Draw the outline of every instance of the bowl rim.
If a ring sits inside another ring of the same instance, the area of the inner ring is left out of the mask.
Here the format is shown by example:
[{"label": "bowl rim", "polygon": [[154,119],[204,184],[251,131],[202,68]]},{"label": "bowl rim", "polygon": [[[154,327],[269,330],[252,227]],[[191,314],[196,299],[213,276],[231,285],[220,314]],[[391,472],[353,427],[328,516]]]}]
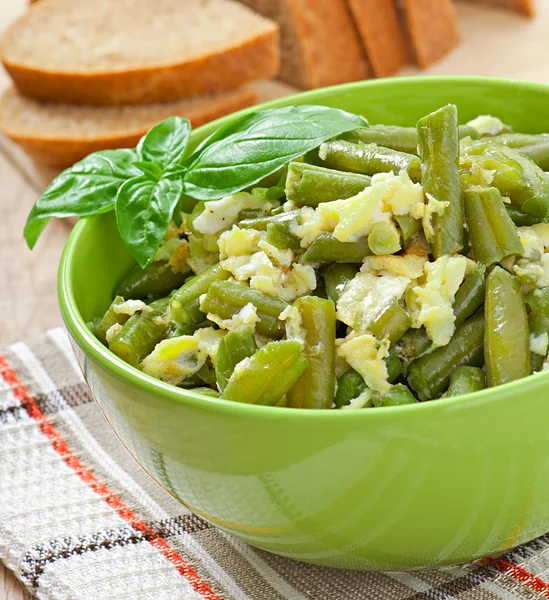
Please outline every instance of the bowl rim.
[{"label": "bowl rim", "polygon": [[[247,418],[267,418],[285,421],[289,419],[357,419],[386,418],[390,415],[396,416],[408,412],[444,410],[483,401],[495,401],[502,392],[517,392],[527,382],[542,378],[549,384],[549,371],[536,373],[525,378],[469,394],[393,407],[378,407],[374,410],[315,410],[299,408],[284,410],[280,407],[249,404],[204,395],[189,389],[180,388],[156,379],[129,365],[105,347],[90,331],[77,308],[70,273],[76,260],[78,242],[89,223],[88,219],[82,218],[77,222],[67,240],[59,264],[57,284],[58,303],[66,327],[76,343],[87,355],[116,377],[134,385],[147,392],[180,405]],[[507,78],[459,75],[455,76],[413,76],[360,81],[306,91],[266,102],[232,113],[193,130],[191,138],[199,132],[207,135],[231,119],[256,111],[288,104],[288,100],[298,98],[302,104],[309,99],[318,104],[326,91],[338,91],[345,92],[369,87],[390,88],[396,85],[419,85],[437,81],[464,85],[486,83],[496,87],[516,87],[523,90],[549,92],[549,84]]]}]

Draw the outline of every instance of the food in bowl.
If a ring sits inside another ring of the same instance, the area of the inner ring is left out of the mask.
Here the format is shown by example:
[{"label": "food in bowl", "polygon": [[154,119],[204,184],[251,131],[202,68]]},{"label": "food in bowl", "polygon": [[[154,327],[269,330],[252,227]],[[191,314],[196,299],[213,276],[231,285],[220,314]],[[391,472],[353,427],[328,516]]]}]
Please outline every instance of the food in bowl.
[{"label": "food in bowl", "polygon": [[549,136],[516,133],[494,116],[481,116],[459,127],[457,108],[450,104],[420,119],[416,128],[376,125],[369,128],[362,117],[322,106],[299,106],[254,113],[228,123],[208,137],[189,158],[183,158],[190,128],[184,119],[168,119],[151,130],[135,149],[96,153],[62,174],[46,191],[30,214],[25,235],[32,246],[50,216],[87,215],[115,208],[119,231],[139,264],[122,281],[108,310],[90,325],[95,335],[125,362],[167,383],[238,402],[294,408],[354,409],[407,404],[473,392],[525,377],[545,367],[549,342],[549,202]]}]

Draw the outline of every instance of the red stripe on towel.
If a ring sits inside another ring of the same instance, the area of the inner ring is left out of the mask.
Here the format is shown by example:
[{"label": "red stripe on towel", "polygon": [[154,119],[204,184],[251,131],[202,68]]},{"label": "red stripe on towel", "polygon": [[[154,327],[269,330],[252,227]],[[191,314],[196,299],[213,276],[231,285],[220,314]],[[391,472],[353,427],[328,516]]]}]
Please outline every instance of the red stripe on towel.
[{"label": "red stripe on towel", "polygon": [[30,417],[36,421],[41,431],[51,442],[53,448],[70,468],[96,493],[127,522],[137,531],[143,534],[150,544],[162,553],[165,557],[192,586],[194,590],[208,600],[222,600],[213,591],[207,583],[201,579],[193,567],[162,538],[156,531],[151,528],[111,490],[91,472],[73,452],[67,443],[48,418],[40,409],[36,401],[19,379],[16,372],[11,367],[4,357],[0,355],[0,375],[9,386]]}]

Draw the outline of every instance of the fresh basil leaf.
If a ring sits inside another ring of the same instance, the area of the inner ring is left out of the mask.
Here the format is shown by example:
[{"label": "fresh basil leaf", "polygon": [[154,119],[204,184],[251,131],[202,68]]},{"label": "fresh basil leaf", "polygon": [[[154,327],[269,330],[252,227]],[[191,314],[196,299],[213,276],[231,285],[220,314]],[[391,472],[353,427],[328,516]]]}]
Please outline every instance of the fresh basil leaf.
[{"label": "fresh basil leaf", "polygon": [[48,187],[34,205],[29,215],[24,231],[24,235],[28,245],[32,249],[51,217],[86,216],[98,214],[112,210],[119,187],[129,178],[140,174],[132,163],[139,157],[134,149],[122,149],[120,150],[109,150],[93,153],[60,174]]},{"label": "fresh basil leaf", "polygon": [[127,180],[119,189],[115,205],[117,225],[122,238],[139,265],[143,268],[151,261],[165,236],[175,208],[179,202],[183,189],[182,180],[163,178],[156,181],[144,175]]},{"label": "fresh basil leaf", "polygon": [[171,117],[164,120],[153,127],[149,131],[140,141],[136,149],[141,153],[143,160],[157,163],[162,169],[171,164],[177,164],[183,157],[190,138],[191,128],[189,120],[179,117]]},{"label": "fresh basil leaf", "polygon": [[292,160],[319,146],[325,141],[348,131],[367,126],[367,122],[362,117],[337,109],[324,106],[306,105],[286,107],[245,115],[233,123],[229,123],[210,136],[183,164],[188,170],[184,177],[185,193],[201,200],[215,200],[244,189],[254,184]]},{"label": "fresh basil leaf", "polygon": [[162,177],[163,173],[162,167],[156,163],[148,161],[137,161],[132,164],[144,174],[150,177],[151,179],[158,180]]}]

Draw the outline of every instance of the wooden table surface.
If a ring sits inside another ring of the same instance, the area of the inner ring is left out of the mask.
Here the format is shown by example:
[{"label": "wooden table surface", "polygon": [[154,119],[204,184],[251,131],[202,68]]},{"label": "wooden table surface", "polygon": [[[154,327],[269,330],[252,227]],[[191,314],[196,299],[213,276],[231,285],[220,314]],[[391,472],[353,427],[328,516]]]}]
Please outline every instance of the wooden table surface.
[{"label": "wooden table surface", "polygon": [[[22,237],[22,231],[27,215],[39,192],[40,187],[50,174],[37,169],[6,144],[0,144],[0,291],[0,346],[40,333],[47,329],[62,324],[56,300],[56,273],[58,260],[70,229],[62,222],[51,222],[32,253],[28,250]],[[549,52],[549,0],[538,0],[538,17],[533,22],[508,13],[462,4],[457,5],[463,32],[463,42],[459,48],[428,71],[429,74],[471,74],[500,76],[549,82],[549,71],[545,59]],[[20,600],[28,597],[14,577],[0,564],[0,600]],[[0,30],[24,9],[26,0],[0,0]],[[410,67],[403,74],[410,75],[417,74],[418,70]],[[2,73],[0,77],[0,87],[7,84],[7,77]]]}]

